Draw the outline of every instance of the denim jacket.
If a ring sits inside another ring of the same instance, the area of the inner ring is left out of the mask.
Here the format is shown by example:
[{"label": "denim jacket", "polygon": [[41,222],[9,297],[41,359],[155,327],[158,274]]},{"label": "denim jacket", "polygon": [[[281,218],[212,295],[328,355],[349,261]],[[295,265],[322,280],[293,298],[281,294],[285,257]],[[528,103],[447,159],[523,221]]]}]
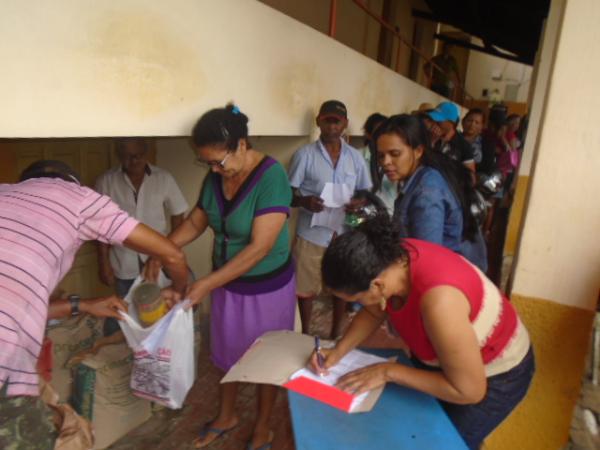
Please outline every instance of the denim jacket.
[{"label": "denim jacket", "polygon": [[435,169],[427,166],[420,166],[404,185],[401,194],[395,202],[394,213],[394,220],[398,221],[402,226],[404,236],[423,240],[439,244],[461,254],[461,247],[463,224],[462,208],[442,174]]}]

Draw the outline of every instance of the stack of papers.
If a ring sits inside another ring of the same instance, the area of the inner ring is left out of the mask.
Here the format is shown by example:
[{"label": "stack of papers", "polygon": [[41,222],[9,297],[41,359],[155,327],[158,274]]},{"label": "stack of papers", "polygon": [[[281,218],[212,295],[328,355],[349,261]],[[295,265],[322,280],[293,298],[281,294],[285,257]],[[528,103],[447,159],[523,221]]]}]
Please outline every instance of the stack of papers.
[{"label": "stack of papers", "polygon": [[328,376],[319,376],[306,367],[308,361],[314,348],[314,337],[288,331],[265,332],[229,371],[220,383],[237,382],[259,383],[279,385],[350,413],[371,411],[383,390],[383,386],[357,396],[343,391],[335,386],[340,377],[354,370],[370,365],[390,361],[355,349],[350,352],[334,367],[330,369]]},{"label": "stack of papers", "polygon": [[311,227],[318,226],[326,227],[339,234],[343,232],[344,221],[345,217],[345,211],[344,206],[351,200],[353,192],[347,184],[343,184],[327,182],[324,187],[320,197],[324,200],[324,210],[318,213],[313,214],[311,222]]},{"label": "stack of papers", "polygon": [[307,368],[300,369],[290,377],[290,382],[286,383],[284,387],[323,402],[350,413],[364,411],[363,407],[371,408],[377,400],[378,394],[371,403],[369,397],[372,391],[368,391],[358,395],[354,395],[341,390],[335,386],[340,378],[349,373],[358,369],[375,364],[388,362],[387,359],[357,350],[353,350],[343,357],[340,362],[329,370],[327,375],[320,376]]}]

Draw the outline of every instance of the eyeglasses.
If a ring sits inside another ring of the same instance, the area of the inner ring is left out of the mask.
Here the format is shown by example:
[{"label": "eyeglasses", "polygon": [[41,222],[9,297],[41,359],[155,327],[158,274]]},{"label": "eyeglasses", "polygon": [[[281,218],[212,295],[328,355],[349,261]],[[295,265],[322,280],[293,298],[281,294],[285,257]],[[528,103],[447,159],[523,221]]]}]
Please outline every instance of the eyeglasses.
[{"label": "eyeglasses", "polygon": [[124,153],[120,155],[121,160],[124,162],[131,161],[139,161],[145,159],[146,155],[146,151],[142,151],[134,154],[130,154]]},{"label": "eyeglasses", "polygon": [[227,160],[231,155],[232,154],[231,152],[227,152],[226,156],[220,161],[205,161],[198,158],[196,160],[196,164],[197,164],[204,167],[213,168],[218,168],[222,170],[225,169],[225,164]]}]

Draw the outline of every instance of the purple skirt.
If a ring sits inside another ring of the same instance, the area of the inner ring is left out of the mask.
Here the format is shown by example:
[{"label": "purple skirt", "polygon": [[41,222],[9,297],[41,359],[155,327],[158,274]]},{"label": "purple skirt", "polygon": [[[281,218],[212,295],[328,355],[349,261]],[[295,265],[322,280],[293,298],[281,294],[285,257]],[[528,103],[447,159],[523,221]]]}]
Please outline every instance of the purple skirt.
[{"label": "purple skirt", "polygon": [[253,295],[245,295],[229,291],[223,287],[213,290],[211,295],[210,344],[212,362],[223,371],[228,371],[241,357],[257,338],[269,331],[284,330],[293,330],[294,326],[296,295],[296,282],[294,274],[287,284],[275,291]]}]

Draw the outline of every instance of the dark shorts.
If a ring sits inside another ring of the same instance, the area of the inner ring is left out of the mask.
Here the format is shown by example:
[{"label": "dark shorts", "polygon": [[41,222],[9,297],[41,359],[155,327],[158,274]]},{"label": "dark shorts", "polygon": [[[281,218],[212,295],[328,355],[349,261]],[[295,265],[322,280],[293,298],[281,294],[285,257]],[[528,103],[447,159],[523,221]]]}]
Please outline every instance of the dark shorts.
[{"label": "dark shorts", "polygon": [[[487,390],[486,395],[482,401],[476,404],[466,405],[459,405],[440,401],[442,406],[470,449],[478,449],[485,438],[509,415],[525,396],[527,392],[535,371],[535,365],[532,347],[520,363],[509,371],[498,375],[492,376],[487,379]],[[413,358],[415,367],[431,370],[431,369]]]},{"label": "dark shorts", "polygon": [[54,450],[55,441],[58,436],[53,420],[53,412],[39,397],[25,396],[6,397],[6,384],[0,391],[0,448],[4,450]]}]

